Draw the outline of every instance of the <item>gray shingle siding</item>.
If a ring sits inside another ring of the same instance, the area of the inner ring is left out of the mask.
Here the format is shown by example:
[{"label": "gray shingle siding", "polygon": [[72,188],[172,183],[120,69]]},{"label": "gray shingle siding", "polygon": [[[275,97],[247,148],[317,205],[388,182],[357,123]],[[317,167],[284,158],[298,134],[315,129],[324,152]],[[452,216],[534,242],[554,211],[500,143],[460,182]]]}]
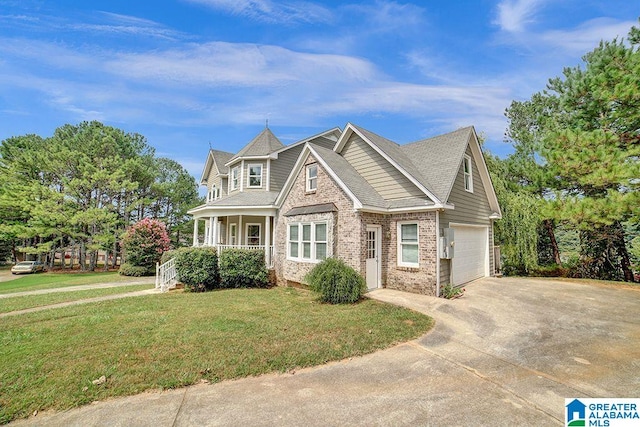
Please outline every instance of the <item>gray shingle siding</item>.
[{"label": "gray shingle siding", "polygon": [[365,142],[358,136],[354,134],[346,144],[342,150],[341,154],[370,185],[386,200],[393,200],[413,197],[417,198],[424,197],[424,193],[417,187],[381,155]]},{"label": "gray shingle siding", "polygon": [[[462,164],[458,165],[458,170],[448,201],[455,206],[455,210],[446,210],[440,213],[440,227],[441,229],[450,227],[450,223],[485,225],[489,227],[489,250],[490,272],[494,272],[493,251],[493,222],[489,217],[492,213],[487,197],[484,186],[480,177],[478,167],[471,153],[471,149],[468,147],[464,153],[472,158],[473,186],[473,193],[466,191],[464,187],[464,176]],[[440,279],[442,284],[449,283],[450,273],[450,260],[441,260]]]},{"label": "gray shingle siding", "polygon": [[304,146],[303,144],[291,148],[278,153],[278,158],[271,161],[271,190],[280,191],[290,173]]}]

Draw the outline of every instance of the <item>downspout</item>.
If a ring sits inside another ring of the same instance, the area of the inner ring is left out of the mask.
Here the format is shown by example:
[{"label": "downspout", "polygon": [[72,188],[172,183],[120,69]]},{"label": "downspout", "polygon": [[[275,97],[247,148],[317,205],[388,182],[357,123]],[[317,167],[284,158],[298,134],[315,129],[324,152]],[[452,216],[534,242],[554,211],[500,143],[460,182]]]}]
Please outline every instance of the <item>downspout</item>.
[{"label": "downspout", "polygon": [[435,214],[436,214],[435,226],[436,242],[436,297],[440,297],[440,267],[441,261],[440,256],[441,252],[440,241],[440,225],[439,210],[436,210]]}]

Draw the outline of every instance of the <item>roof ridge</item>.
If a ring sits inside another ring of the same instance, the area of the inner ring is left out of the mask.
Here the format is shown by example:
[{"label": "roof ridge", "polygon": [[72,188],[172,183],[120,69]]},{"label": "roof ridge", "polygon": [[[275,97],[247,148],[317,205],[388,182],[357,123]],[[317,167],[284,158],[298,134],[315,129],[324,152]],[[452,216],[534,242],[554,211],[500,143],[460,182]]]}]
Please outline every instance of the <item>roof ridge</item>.
[{"label": "roof ridge", "polygon": [[465,131],[471,131],[474,127],[473,125],[469,125],[449,132],[429,137],[403,144],[399,146],[404,147],[410,146],[416,144],[422,143],[427,141],[444,137],[457,133]]}]

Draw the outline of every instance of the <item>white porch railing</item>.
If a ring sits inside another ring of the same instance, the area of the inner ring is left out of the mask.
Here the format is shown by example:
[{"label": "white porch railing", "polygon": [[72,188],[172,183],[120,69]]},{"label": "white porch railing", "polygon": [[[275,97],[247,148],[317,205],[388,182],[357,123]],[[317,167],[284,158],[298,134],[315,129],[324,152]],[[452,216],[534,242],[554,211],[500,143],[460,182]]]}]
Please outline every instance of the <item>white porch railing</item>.
[{"label": "white porch railing", "polygon": [[162,292],[166,292],[170,289],[175,288],[177,281],[177,272],[175,266],[175,258],[173,258],[161,265],[158,263],[156,263],[156,269],[155,288]]}]

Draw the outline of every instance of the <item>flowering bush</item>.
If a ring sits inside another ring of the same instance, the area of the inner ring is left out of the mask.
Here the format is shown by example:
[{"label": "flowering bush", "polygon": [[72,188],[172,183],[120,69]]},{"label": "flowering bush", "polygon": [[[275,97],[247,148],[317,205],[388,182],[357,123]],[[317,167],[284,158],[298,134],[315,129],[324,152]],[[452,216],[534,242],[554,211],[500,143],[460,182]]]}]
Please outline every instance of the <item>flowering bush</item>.
[{"label": "flowering bush", "polygon": [[165,224],[158,220],[147,218],[144,219],[133,225],[127,229],[122,238],[121,244],[124,249],[127,263],[133,266],[146,268],[149,275],[155,273],[155,263],[159,261],[163,252],[169,249],[170,241]]}]

